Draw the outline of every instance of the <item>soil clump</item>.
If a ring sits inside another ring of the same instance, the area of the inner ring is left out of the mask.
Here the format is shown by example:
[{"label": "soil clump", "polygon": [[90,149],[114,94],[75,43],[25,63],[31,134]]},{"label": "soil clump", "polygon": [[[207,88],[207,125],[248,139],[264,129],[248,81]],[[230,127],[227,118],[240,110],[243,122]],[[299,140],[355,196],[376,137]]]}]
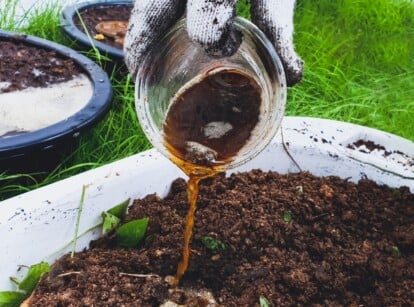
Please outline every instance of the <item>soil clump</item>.
[{"label": "soil clump", "polygon": [[[180,284],[180,289],[209,290],[218,306],[259,306],[260,297],[264,297],[274,306],[360,306],[413,306],[414,300],[414,197],[405,186],[397,189],[378,185],[368,180],[361,180],[358,185],[336,177],[316,177],[308,173],[281,175],[276,173],[256,170],[226,177],[222,174],[201,181],[191,247],[190,265]],[[149,224],[144,241],[136,248],[117,248],[114,236],[110,235],[91,243],[90,249],[76,254],[74,258],[66,255],[54,264],[50,273],[44,276],[32,298],[32,306],[92,305],[107,306],[159,306],[167,301],[195,306],[205,304],[201,301],[194,305],[185,291],[173,291],[164,277],[174,275],[181,253],[185,216],[188,208],[187,185],[183,179],[177,179],[172,185],[169,194],[163,199],[153,194],[134,201],[124,222],[138,218],[149,217]]]}]

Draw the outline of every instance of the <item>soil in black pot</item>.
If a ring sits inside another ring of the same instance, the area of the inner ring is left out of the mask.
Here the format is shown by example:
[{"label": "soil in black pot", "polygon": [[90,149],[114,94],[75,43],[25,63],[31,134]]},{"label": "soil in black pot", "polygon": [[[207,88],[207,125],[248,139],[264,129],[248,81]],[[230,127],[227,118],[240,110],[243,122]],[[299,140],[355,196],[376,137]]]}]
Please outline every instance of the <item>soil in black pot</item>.
[{"label": "soil in black pot", "polygon": [[3,40],[0,44],[0,84],[4,84],[0,88],[0,94],[2,93],[25,89],[29,87],[46,87],[50,85],[70,80],[75,76],[81,73],[80,69],[76,65],[73,60],[59,56],[55,51],[40,48],[28,45],[22,42],[18,42]]},{"label": "soil in black pot", "polygon": [[[123,37],[125,34],[127,23],[131,15],[132,5],[105,5],[100,6],[92,6],[80,12],[81,20],[78,15],[74,17],[74,22],[78,29],[85,33],[87,32],[92,37],[101,42],[119,49],[123,49]],[[109,29],[105,32],[105,24]],[[99,27],[104,30],[99,30]]]},{"label": "soil in black pot", "polygon": [[[26,35],[14,35],[0,38],[0,145],[3,140],[8,139],[8,144],[14,144],[12,138],[48,127],[65,120],[83,108],[92,97],[93,89],[91,81],[82,68],[71,58],[63,56],[57,51],[39,46],[26,40]],[[47,150],[28,150],[22,154],[24,149],[17,153],[3,153],[0,158],[0,170],[14,173],[25,172],[36,172],[48,170],[54,167],[72,146],[71,142],[65,142],[61,144],[54,142],[52,147],[49,143]],[[28,139],[27,144],[31,146],[32,142]],[[76,95],[72,94],[76,89]]]},{"label": "soil in black pot", "polygon": [[[8,137],[41,129],[63,120],[80,110],[90,99],[92,95],[91,82],[72,59],[60,55],[55,51],[46,49],[25,43],[24,36],[16,40],[3,39],[0,44],[0,138]],[[73,96],[74,87],[77,91],[77,95]]]},{"label": "soil in black pot", "polygon": [[[65,119],[81,109],[88,101],[93,93],[90,80],[81,70],[72,59],[63,57],[53,50],[49,50],[28,44],[24,42],[24,36],[17,40],[3,39],[0,44],[0,138],[8,137],[41,129]],[[72,95],[74,87],[77,91],[77,96]]]},{"label": "soil in black pot", "polygon": [[184,220],[188,207],[186,182],[179,178],[172,185],[168,195],[164,200],[153,194],[135,201],[124,221],[148,216],[149,224],[144,241],[136,248],[118,248],[113,234],[92,243],[90,249],[76,254],[74,258],[66,256],[57,261],[49,274],[45,275],[32,298],[32,306],[98,305],[103,306],[158,306],[168,301],[191,306],[207,306],[209,300],[223,306],[259,306],[260,300],[269,302],[269,306],[412,306],[414,302],[414,197],[406,187],[396,189],[380,186],[368,180],[361,180],[357,185],[336,177],[317,178],[307,173],[280,175],[273,172],[252,171],[227,177],[219,175],[201,182],[191,249],[190,265],[178,288],[172,290],[167,277],[174,275],[181,256]]}]

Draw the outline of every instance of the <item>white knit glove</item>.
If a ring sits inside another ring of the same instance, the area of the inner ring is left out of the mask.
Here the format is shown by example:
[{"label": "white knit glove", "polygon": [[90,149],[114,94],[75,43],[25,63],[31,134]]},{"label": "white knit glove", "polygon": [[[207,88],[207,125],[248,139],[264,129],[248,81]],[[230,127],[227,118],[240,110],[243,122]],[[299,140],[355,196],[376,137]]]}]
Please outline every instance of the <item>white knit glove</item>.
[{"label": "white knit glove", "polygon": [[[125,62],[131,74],[135,77],[139,63],[145,54],[153,45],[184,13],[186,8],[187,31],[191,39],[201,45],[212,56],[228,56],[234,53],[239,46],[239,39],[232,29],[232,23],[235,16],[236,0],[137,0],[131,15],[124,45],[125,57]],[[293,39],[293,19],[295,0],[251,0],[252,20],[267,36],[274,45],[282,61],[285,70],[288,86],[292,86],[302,79],[303,63],[294,50]]]}]

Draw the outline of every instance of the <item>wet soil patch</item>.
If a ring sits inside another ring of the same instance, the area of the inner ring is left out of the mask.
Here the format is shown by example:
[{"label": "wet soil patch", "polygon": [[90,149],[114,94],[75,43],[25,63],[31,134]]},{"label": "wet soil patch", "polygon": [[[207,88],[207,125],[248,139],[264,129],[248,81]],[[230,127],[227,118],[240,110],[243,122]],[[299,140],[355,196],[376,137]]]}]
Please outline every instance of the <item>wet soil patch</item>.
[{"label": "wet soil patch", "polygon": [[[181,283],[181,288],[204,289],[211,291],[217,303],[223,306],[259,306],[260,297],[266,298],[274,306],[334,306],[338,305],[357,306],[409,306],[414,305],[414,196],[406,187],[394,189],[378,185],[368,180],[363,180],[356,184],[334,177],[317,178],[307,173],[283,175],[271,172],[252,171],[226,177],[220,175],[201,183],[189,268]],[[66,255],[54,265],[52,271],[44,277],[33,298],[33,306],[90,305],[113,306],[117,304],[129,306],[157,306],[168,300],[181,304],[190,303],[186,293],[171,290],[164,277],[174,274],[181,255],[184,218],[188,207],[185,181],[179,178],[172,185],[168,196],[164,199],[151,195],[135,201],[125,220],[146,217],[150,219],[145,239],[139,247],[128,249],[116,247],[115,240],[111,235],[91,243],[91,249],[76,254],[73,259]],[[206,247],[205,238],[217,243],[216,248]],[[205,301],[190,306],[202,305]]]},{"label": "wet soil patch", "polygon": [[81,70],[77,67],[74,61],[70,59],[62,57],[52,50],[48,50],[28,45],[23,42],[18,42],[3,40],[0,43],[0,93],[10,92],[24,89],[30,87],[46,87],[51,84],[54,84],[70,80],[75,76],[80,74]]},{"label": "wet soil patch", "polygon": [[347,145],[347,148],[352,149],[357,149],[363,146],[364,146],[367,148],[368,152],[370,152],[374,150],[378,150],[385,151],[387,155],[392,154],[388,151],[386,151],[385,147],[376,143],[372,141],[368,141],[360,139],[353,143]]},{"label": "wet soil patch", "polygon": [[[86,33],[85,28],[91,37],[97,37],[98,34],[102,34],[96,30],[96,26],[100,23],[106,21],[115,21],[128,22],[130,17],[133,6],[131,5],[115,5],[111,6],[105,5],[100,6],[93,6],[88,8],[81,11],[80,14],[81,19],[77,16],[75,16],[73,21],[77,28],[82,32]],[[100,37],[99,42],[103,43],[122,50],[123,46],[120,42],[115,40],[115,38],[104,35]]]},{"label": "wet soil patch", "polygon": [[376,151],[380,153],[383,157],[387,158],[388,157],[393,156],[392,160],[396,160],[395,157],[397,157],[402,160],[398,162],[404,166],[410,167],[414,166],[414,157],[408,155],[399,150],[388,150],[382,145],[376,143],[372,141],[360,139],[346,146],[349,149],[356,150],[360,152],[365,154],[369,154]]}]

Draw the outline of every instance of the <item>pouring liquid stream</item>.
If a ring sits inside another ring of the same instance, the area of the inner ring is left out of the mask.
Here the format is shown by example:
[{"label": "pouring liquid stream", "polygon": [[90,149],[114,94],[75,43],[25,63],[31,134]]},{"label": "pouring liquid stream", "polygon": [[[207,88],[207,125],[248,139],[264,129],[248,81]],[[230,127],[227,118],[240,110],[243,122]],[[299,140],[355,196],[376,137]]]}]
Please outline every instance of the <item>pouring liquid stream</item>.
[{"label": "pouring liquid stream", "polygon": [[223,69],[204,77],[178,91],[171,104],[164,123],[164,144],[170,154],[170,158],[189,178],[187,190],[188,195],[189,207],[186,218],[182,259],[179,263],[173,285],[176,287],[189,266],[190,244],[195,219],[196,205],[199,189],[199,182],[203,179],[213,176],[225,170],[227,165],[233,160],[253,135],[253,131],[260,119],[261,89],[257,82],[242,71],[231,69]]},{"label": "pouring liquid stream", "polygon": [[[190,242],[192,235],[195,218],[196,205],[197,199],[199,192],[199,183],[202,178],[195,176],[190,175],[189,178],[187,190],[189,204],[189,208],[186,217],[184,233],[184,243],[182,253],[182,258],[178,265],[175,277],[173,281],[173,286],[178,286],[180,280],[186,271],[188,267],[190,255]],[[213,176],[214,172],[210,175]]]}]

